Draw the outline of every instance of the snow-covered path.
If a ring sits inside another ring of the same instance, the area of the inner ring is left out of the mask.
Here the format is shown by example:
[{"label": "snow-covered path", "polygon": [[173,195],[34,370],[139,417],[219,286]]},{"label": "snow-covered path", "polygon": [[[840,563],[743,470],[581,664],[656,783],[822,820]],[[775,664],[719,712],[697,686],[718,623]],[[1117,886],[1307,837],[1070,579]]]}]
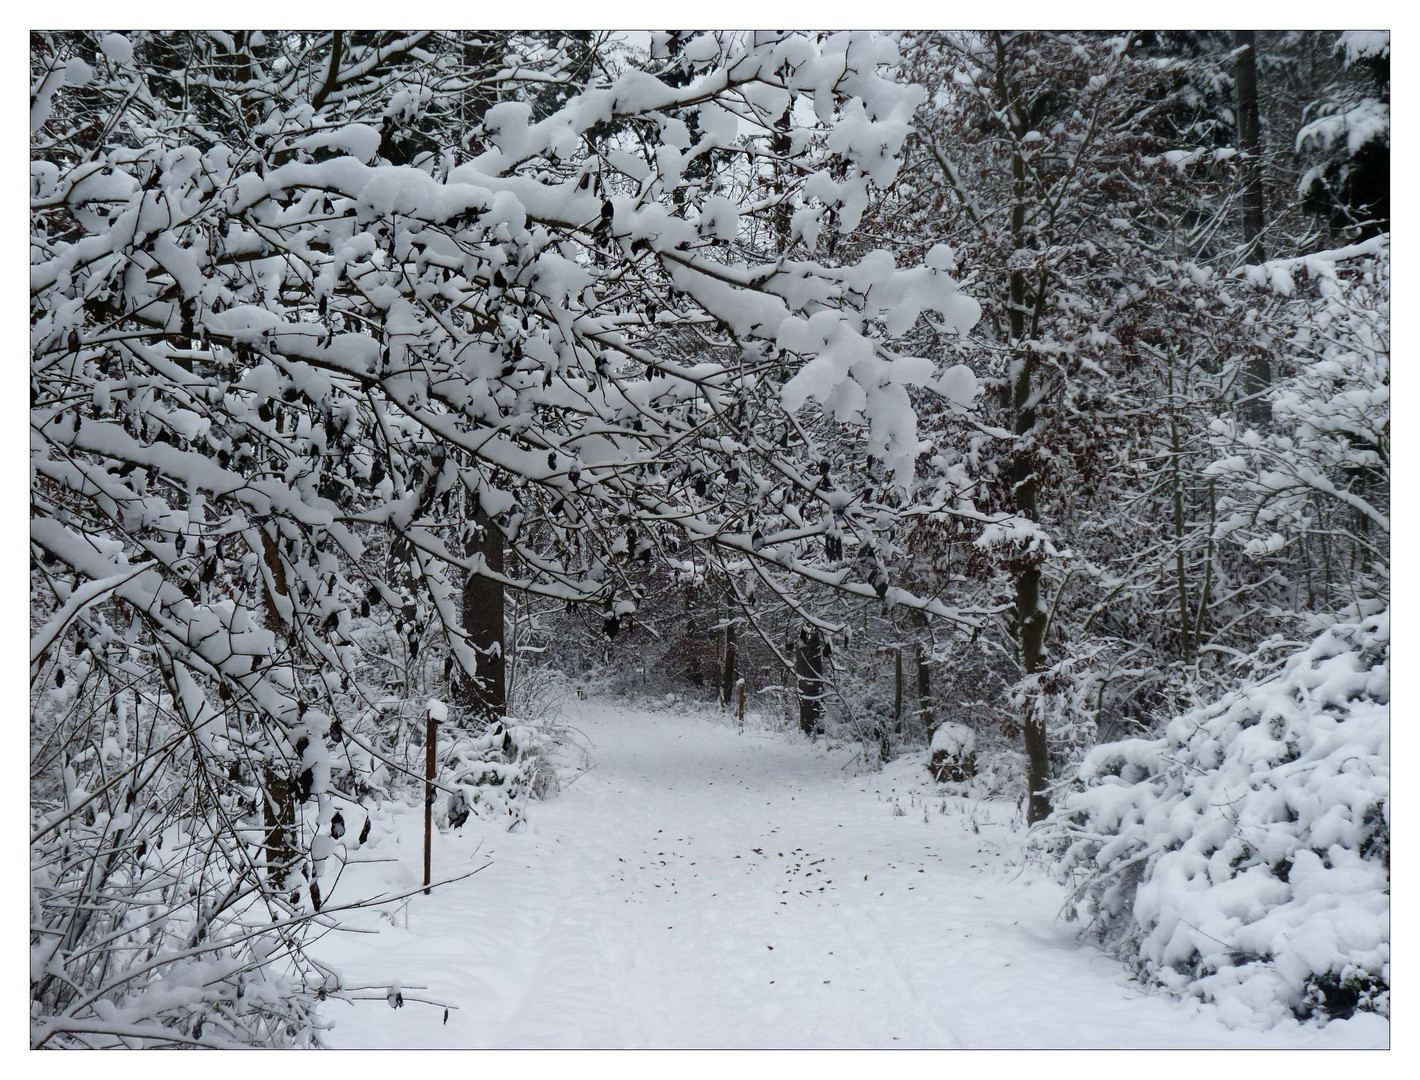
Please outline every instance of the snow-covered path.
[{"label": "snow-covered path", "polygon": [[[859,776],[821,748],[766,732],[740,732],[714,719],[648,713],[590,701],[573,720],[589,741],[595,766],[553,800],[533,806],[530,828],[512,834],[469,825],[435,837],[435,876],[453,876],[488,861],[486,870],[415,899],[392,921],[368,912],[352,913],[345,925],[380,932],[329,934],[315,950],[355,985],[401,984],[409,998],[431,998],[458,1006],[449,1013],[413,1002],[395,1011],[383,1000],[327,1006],[330,1045],[340,1047],[907,1047],[1147,1046],[1194,1047],[1386,1045],[1389,1025],[1373,1016],[1319,1030],[1292,1025],[1265,1032],[1231,1030],[1206,1011],[1140,991],[1116,962],[1073,941],[1073,926],[1056,920],[1062,893],[1036,870],[1012,866],[1019,837],[1004,824],[1010,808],[924,800],[920,760]],[[348,867],[338,899],[419,881],[421,814],[401,812],[353,858],[395,860]]]}]

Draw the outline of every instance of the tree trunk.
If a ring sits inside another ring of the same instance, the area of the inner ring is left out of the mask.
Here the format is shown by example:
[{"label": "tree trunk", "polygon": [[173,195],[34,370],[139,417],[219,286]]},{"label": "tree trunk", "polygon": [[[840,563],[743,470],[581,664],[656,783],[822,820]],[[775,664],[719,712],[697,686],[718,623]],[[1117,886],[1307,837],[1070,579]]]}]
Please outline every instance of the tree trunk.
[{"label": "tree trunk", "polygon": [[1167,374],[1170,403],[1170,445],[1172,457],[1173,506],[1175,541],[1175,568],[1178,603],[1180,615],[1180,649],[1183,662],[1186,666],[1191,661],[1190,633],[1190,607],[1184,548],[1186,521],[1184,503],[1181,444],[1175,407],[1173,370],[1171,364]]},{"label": "tree trunk", "polygon": [[1239,148],[1245,156],[1242,163],[1241,174],[1244,183],[1242,206],[1243,241],[1246,246],[1246,262],[1260,264],[1265,258],[1261,236],[1265,223],[1265,208],[1262,172],[1255,41],[1255,32],[1251,30],[1234,31],[1234,50]]},{"label": "tree trunk", "polygon": [[[1241,175],[1243,182],[1242,229],[1246,263],[1259,264],[1265,260],[1265,248],[1261,235],[1265,226],[1265,210],[1257,87],[1255,30],[1234,31],[1235,82],[1239,149],[1243,152]],[[1270,419],[1270,409],[1263,397],[1271,382],[1271,366],[1269,356],[1261,348],[1255,347],[1248,352],[1243,389],[1247,399],[1243,412],[1244,420],[1259,428]]]},{"label": "tree trunk", "polygon": [[[458,677],[452,695],[463,717],[480,729],[502,720],[506,714],[506,666],[503,647],[504,641],[505,590],[502,583],[479,575],[468,576],[461,593],[461,620],[470,645],[478,652],[476,678]],[[504,569],[504,536],[483,510],[476,495],[468,497],[465,513],[477,528],[465,551],[469,557],[482,553],[488,570],[501,574]],[[474,152],[472,129],[481,124],[496,95],[488,85],[477,85],[463,93],[459,105],[465,132],[465,148]],[[464,31],[460,42],[463,62],[470,72],[495,69],[498,54],[493,35]]]},{"label": "tree trunk", "polygon": [[426,719],[426,749],[424,807],[424,837],[423,852],[424,874],[423,882],[425,895],[429,895],[431,886],[432,816],[436,790],[434,784],[437,760],[437,735],[438,721],[430,714]]},{"label": "tree trunk", "polygon": [[296,857],[295,828],[295,800],[289,776],[275,767],[267,765],[264,770],[263,815],[266,829],[265,840],[265,859],[268,883],[273,890],[284,890],[291,865]]},{"label": "tree trunk", "polygon": [[802,732],[811,736],[822,733],[823,697],[823,642],[820,631],[800,631],[795,665],[798,684],[799,702],[799,721]]},{"label": "tree trunk", "polygon": [[916,654],[916,686],[918,718],[929,741],[935,732],[937,722],[931,696],[931,681],[930,664],[926,648],[919,643]]},{"label": "tree trunk", "polygon": [[[469,643],[477,653],[477,671],[473,679],[461,675],[455,681],[453,697],[462,715],[480,728],[502,720],[506,714],[505,661],[503,653],[505,588],[502,582],[477,574],[470,574],[463,587],[461,598],[461,618]],[[503,536],[497,525],[476,505],[471,513],[477,532],[466,547],[469,557],[482,554],[488,570],[502,574],[504,567]]]},{"label": "tree trunk", "polygon": [[[1040,604],[1040,568],[1035,554],[1022,553],[1023,566],[1017,574],[1015,586],[1016,620],[1023,668],[1027,676],[1039,673],[1045,667],[1043,646],[1046,618]],[[1045,792],[1049,781],[1049,759],[1044,720],[1036,709],[1029,709],[1023,724],[1024,744],[1027,760],[1027,780],[1029,796],[1027,820],[1031,825],[1049,815],[1051,807]],[[1012,476],[1016,492],[1016,506],[1018,513],[1032,521],[1036,520],[1036,485],[1033,468],[1027,454],[1018,453],[1012,464]],[[1034,410],[1022,409],[1017,414],[1016,434],[1020,436],[1029,431],[1034,422]],[[1028,377],[1017,384],[1016,402],[1023,403],[1029,391]]]},{"label": "tree trunk", "polygon": [[[1010,464],[1016,512],[1023,518],[1037,522],[1037,479],[1032,450],[1025,442],[1036,420],[1032,386],[1034,355],[1028,341],[1034,336],[1045,298],[1046,280],[1043,269],[1029,307],[1026,265],[1030,249],[1026,229],[1028,188],[1026,162],[1019,144],[1030,125],[1020,117],[1013,128],[1017,146],[1012,156],[1013,202],[1010,222],[1012,246],[1016,253],[1009,279],[1011,355],[1009,378],[1002,391],[1014,420],[1013,431],[1017,440]],[[1019,552],[1015,584],[1016,629],[1024,672],[1028,678],[1044,669],[1045,614],[1040,605],[1040,568],[1037,553]],[[1051,808],[1046,792],[1049,780],[1049,756],[1044,722],[1038,709],[1028,708],[1022,725],[1027,762],[1028,822],[1033,823],[1048,815]],[[1013,115],[1021,90],[1009,76],[1005,39],[997,35],[996,40],[1001,76],[997,85],[1007,115]],[[1026,319],[1028,310],[1032,318],[1028,327]]]},{"label": "tree trunk", "polygon": [[737,678],[737,648],[736,629],[733,621],[727,621],[725,629],[725,645],[721,684],[721,702],[723,707],[729,708],[732,702]]},{"label": "tree trunk", "polygon": [[893,712],[895,724],[895,734],[901,737],[902,731],[903,705],[903,650],[901,644],[894,649],[894,697]]}]

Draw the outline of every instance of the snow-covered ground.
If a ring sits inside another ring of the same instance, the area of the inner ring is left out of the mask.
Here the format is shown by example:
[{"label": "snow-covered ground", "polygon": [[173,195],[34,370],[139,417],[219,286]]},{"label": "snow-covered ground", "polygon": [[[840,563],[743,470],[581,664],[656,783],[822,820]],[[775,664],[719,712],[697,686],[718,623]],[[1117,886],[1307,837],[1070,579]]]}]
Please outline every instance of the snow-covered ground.
[{"label": "snow-covered ground", "polygon": [[[477,820],[434,838],[435,878],[485,870],[413,899],[390,916],[367,911],[350,912],[313,950],[369,999],[326,1006],[329,1046],[346,1047],[1377,1047],[1389,1044],[1389,1023],[1371,1014],[1319,1028],[1290,1023],[1265,1031],[1228,1028],[1215,1011],[1143,991],[1116,961],[1074,941],[1074,926],[1057,919],[1064,894],[1035,867],[1020,868],[1013,806],[935,795],[918,754],[877,773],[859,773],[848,755],[765,730],[739,731],[718,717],[642,711],[609,701],[574,702],[568,720],[580,733],[593,766],[552,800],[532,806],[529,825],[512,834]],[[351,856],[334,902],[420,882],[422,812],[404,806],[376,816],[370,840]],[[391,1009],[387,987],[399,985],[405,1006]]]}]

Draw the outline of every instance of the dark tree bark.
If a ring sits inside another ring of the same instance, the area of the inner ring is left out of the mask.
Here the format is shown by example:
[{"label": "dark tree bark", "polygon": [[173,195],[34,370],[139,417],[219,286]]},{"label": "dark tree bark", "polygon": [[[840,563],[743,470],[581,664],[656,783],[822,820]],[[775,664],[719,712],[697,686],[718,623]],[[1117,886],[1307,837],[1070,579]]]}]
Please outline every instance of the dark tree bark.
[{"label": "dark tree bark", "polygon": [[733,621],[728,621],[725,630],[725,646],[721,685],[721,704],[728,709],[734,697],[735,686],[737,679],[737,644],[736,627]]},{"label": "dark tree bark", "polygon": [[[1013,418],[1012,430],[1017,437],[1010,468],[1016,513],[1026,519],[1037,522],[1037,475],[1030,438],[1036,422],[1033,382],[1035,359],[1030,343],[1036,335],[1048,285],[1048,271],[1042,269],[1034,282],[1028,281],[1031,245],[1027,230],[1029,190],[1026,162],[1020,143],[1032,126],[1021,105],[1022,88],[1016,74],[1008,42],[1003,35],[994,34],[997,57],[997,104],[1009,121],[1016,146],[1011,159],[1013,193],[1010,221],[1011,243],[1015,253],[1009,280],[1009,325],[1011,352],[1009,376],[1002,390],[1003,404]],[[1045,612],[1040,608],[1040,558],[1033,552],[1020,552],[1015,563],[1015,626],[1022,666],[1027,677],[1044,669]],[[1045,728],[1037,710],[1029,709],[1022,723],[1028,790],[1027,822],[1034,823],[1051,813],[1046,791],[1049,781],[1049,755]]]},{"label": "dark tree bark", "polygon": [[[1234,32],[1235,81],[1239,148],[1244,154],[1241,171],[1243,183],[1242,228],[1246,262],[1258,265],[1265,260],[1265,250],[1261,235],[1265,226],[1265,210],[1257,85],[1255,30],[1239,30]],[[1270,409],[1263,397],[1271,381],[1271,360],[1264,350],[1254,347],[1248,354],[1244,385],[1247,401],[1243,411],[1244,419],[1256,426],[1263,426],[1270,417]]]},{"label": "dark tree bark", "polygon": [[[461,617],[468,642],[477,652],[478,669],[474,680],[462,675],[456,679],[453,697],[463,716],[479,728],[501,721],[506,715],[506,667],[503,653],[504,635],[505,588],[502,582],[477,574],[469,575],[461,594]],[[476,495],[467,500],[466,513],[476,528],[465,552],[470,557],[481,554],[489,571],[501,574],[504,569],[504,536],[479,505]],[[462,136],[471,153],[474,148],[473,131],[481,126],[486,112],[496,101],[496,91],[488,84],[477,84],[465,92],[460,103],[465,131]],[[464,32],[461,43],[462,58],[470,73],[496,70],[499,51],[494,36]]]},{"label": "dark tree bark", "polygon": [[[454,702],[465,717],[481,727],[502,720],[506,713],[505,678],[505,660],[503,654],[505,589],[502,582],[479,574],[470,574],[463,588],[461,598],[461,619],[470,644],[476,651],[478,670],[473,680],[462,674],[455,680]],[[494,522],[479,508],[474,508],[472,519],[477,528],[467,548],[469,557],[482,554],[488,570],[501,574],[504,569],[504,537]]]},{"label": "dark tree bark", "polygon": [[337,30],[332,32],[331,47],[331,53],[324,83],[311,102],[313,109],[319,110],[331,94],[338,86],[341,63],[343,58],[342,48],[343,44],[343,31]]},{"label": "dark tree bark", "polygon": [[290,777],[269,764],[264,770],[263,815],[265,827],[265,860],[268,884],[275,890],[284,890],[292,861],[296,858],[295,816],[295,800]]},{"label": "dark tree bark", "polygon": [[903,649],[900,644],[894,650],[894,697],[893,712],[895,724],[895,734],[900,736],[902,732],[903,704]]},{"label": "dark tree bark", "polygon": [[1239,148],[1244,155],[1241,172],[1243,180],[1242,224],[1247,263],[1260,264],[1265,258],[1261,235],[1265,225],[1265,207],[1262,171],[1255,40],[1255,30],[1239,30],[1234,32],[1235,79]]},{"label": "dark tree bark", "polygon": [[931,674],[927,648],[919,643],[916,655],[916,688],[918,717],[929,740],[934,733],[937,725],[931,690]]},{"label": "dark tree bark", "polygon": [[[1041,672],[1045,668],[1044,643],[1046,617],[1040,603],[1040,568],[1037,554],[1022,552],[1015,584],[1015,610],[1022,665],[1028,676]],[[1049,782],[1049,760],[1046,729],[1038,713],[1032,709],[1022,724],[1027,764],[1028,803],[1027,821],[1032,824],[1050,815],[1051,805],[1045,792]],[[1037,520],[1035,472],[1029,453],[1018,451],[1012,462],[1012,477],[1015,488],[1017,513],[1030,520]],[[1016,420],[1015,433],[1021,438],[1034,427],[1035,411],[1024,406],[1030,392],[1030,367],[1028,358],[1020,364],[1021,374],[1015,385]]]},{"label": "dark tree bark", "polygon": [[1188,665],[1193,657],[1190,636],[1191,610],[1185,552],[1185,535],[1187,523],[1184,501],[1184,485],[1182,469],[1183,455],[1176,414],[1173,409],[1174,393],[1174,380],[1172,366],[1167,374],[1170,405],[1169,423],[1170,445],[1172,453],[1172,493],[1175,548],[1175,571],[1180,621],[1180,651],[1183,664]]},{"label": "dark tree bark", "polygon": [[798,685],[800,713],[799,718],[801,730],[811,736],[822,733],[823,699],[823,666],[824,644],[820,631],[800,631],[795,667]]}]

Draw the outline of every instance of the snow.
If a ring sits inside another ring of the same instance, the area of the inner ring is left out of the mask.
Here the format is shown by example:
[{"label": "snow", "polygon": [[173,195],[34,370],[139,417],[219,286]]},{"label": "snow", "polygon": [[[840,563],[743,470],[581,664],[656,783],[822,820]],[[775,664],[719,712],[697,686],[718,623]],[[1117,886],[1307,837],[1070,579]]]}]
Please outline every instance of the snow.
[{"label": "snow", "polygon": [[[1207,1005],[1132,990],[1122,966],[1074,943],[1055,917],[1064,893],[1021,859],[1014,807],[928,786],[924,753],[860,776],[845,752],[709,719],[600,703],[577,715],[593,765],[551,803],[532,803],[558,750],[534,724],[442,740],[441,821],[478,814],[437,846],[451,885],[394,913],[339,913],[338,900],[418,885],[421,812],[390,805],[367,846],[354,793],[399,769],[358,741],[383,728],[392,682],[364,675],[389,650],[370,599],[401,610],[394,634],[412,627],[472,673],[479,658],[461,628],[460,584],[471,571],[555,599],[590,601],[625,624],[655,620],[658,598],[623,568],[675,533],[674,575],[700,591],[756,567],[765,615],[781,600],[817,619],[795,580],[985,628],[984,620],[893,560],[918,545],[893,522],[975,521],[985,556],[1059,556],[1042,521],[985,517],[972,503],[988,439],[1013,437],[970,413],[989,383],[924,336],[893,342],[924,322],[960,339],[981,316],[944,244],[902,269],[887,249],[844,265],[760,250],[768,211],[782,205],[808,245],[855,230],[876,188],[892,184],[921,89],[896,83],[897,44],[872,34],[697,37],[671,80],[599,65],[587,82],[560,66],[496,77],[559,82],[570,98],[536,123],[530,97],[496,105],[460,165],[439,102],[460,62],[390,38],[384,57],[350,41],[328,106],[308,102],[323,65],[281,48],[247,86],[261,123],[202,116],[145,89],[154,42],[98,32],[31,54],[31,421],[33,667],[32,740],[71,738],[78,752],[32,762],[32,817],[49,821],[32,847],[34,967],[55,990],[34,994],[33,1032],[143,1040],[201,1039],[204,1007],[235,1016],[239,1041],[305,1041],[301,960],[267,916],[313,910],[346,923],[323,944],[375,1004],[328,1004],[339,1044],[883,1045],[1162,1044],[1379,1044],[1389,1035],[1377,1017],[1303,1029],[1285,1013],[1318,971],[1345,985],[1388,975],[1388,881],[1356,845],[1372,841],[1384,748],[1378,712],[1352,709],[1370,742],[1348,757],[1313,723],[1296,770],[1262,744],[1246,810],[1287,871],[1233,862],[1237,847],[1190,848],[1205,800],[1164,798],[1159,817],[1182,846],[1137,893],[1162,965],[1189,964],[1198,943],[1183,922],[1275,964],[1269,971],[1208,960]],[[1237,271],[1293,304],[1323,295],[1309,344],[1271,332],[1288,363],[1269,393],[1274,424],[1228,444],[1216,536],[1262,557],[1295,551],[1319,495],[1357,511],[1389,541],[1389,495],[1366,502],[1367,474],[1389,476],[1389,309],[1363,300],[1389,278],[1388,238]],[[265,845],[259,806],[272,777],[231,765],[297,768],[307,900],[275,896],[279,872],[228,906],[229,867],[194,853]],[[1305,139],[1327,150],[1388,139],[1388,104],[1368,100],[1318,118]],[[463,548],[460,485],[500,526],[512,552],[506,577]],[[79,884],[89,865],[115,868],[93,903],[115,921],[86,954],[60,947],[91,902]],[[411,633],[399,706],[447,724],[446,685],[417,671]],[[88,823],[59,808],[112,793],[129,772],[164,795]],[[211,957],[161,951],[257,911],[260,931]],[[173,797],[205,773],[251,789],[208,815]],[[1019,754],[986,751],[972,793],[1021,786]],[[1231,778],[1255,734],[1198,749]],[[106,973],[146,949],[153,966],[107,998]],[[100,651],[124,647],[130,719]],[[421,996],[454,1006],[453,1022],[424,1031]],[[1301,807],[1308,844],[1274,825],[1278,806]],[[146,864],[132,827],[169,844]],[[785,158],[765,123],[793,118]],[[916,462],[931,452],[930,495],[918,495]],[[914,402],[930,398],[931,422],[920,439]],[[1368,252],[1378,259],[1342,273],[1335,261]],[[352,774],[332,789],[343,743]]]},{"label": "snow", "polygon": [[[877,773],[855,773],[851,754],[767,729],[752,716],[743,733],[717,714],[681,715],[595,699],[570,704],[565,719],[583,739],[586,762],[553,800],[531,805],[526,824],[513,833],[478,818],[433,840],[435,879],[457,879],[385,916],[369,910],[343,915],[344,931],[331,932],[313,947],[360,1000],[326,1002],[327,1042],[334,1047],[1351,1047],[1388,1045],[1389,1024],[1372,1014],[1324,1026],[1229,1027],[1217,1009],[1142,990],[1117,962],[1074,942],[1072,927],[1057,919],[1063,894],[1036,866],[1020,866],[1015,805],[943,794],[926,777],[924,753],[903,758]],[[418,886],[422,870],[419,808],[389,805],[376,812],[371,837],[344,869],[335,900]],[[399,987],[405,1005],[390,1008],[391,987]]]},{"label": "snow", "polygon": [[726,196],[712,196],[704,201],[700,219],[700,230],[702,234],[727,242],[734,241],[738,235],[739,213],[736,204]]},{"label": "snow", "polygon": [[1338,40],[1338,47],[1344,51],[1345,62],[1349,65],[1360,59],[1389,56],[1390,34],[1387,29],[1377,31],[1347,31],[1342,33]]},{"label": "snow", "polygon": [[1275,675],[1174,720],[1160,740],[1133,739],[1094,748],[1079,767],[1083,788],[1063,798],[1043,838],[1059,857],[1059,874],[1076,885],[1071,904],[1090,934],[1136,964],[1144,977],[1176,991],[1219,1003],[1236,1022],[1269,1023],[1295,1015],[1347,1015],[1359,993],[1364,1007],[1388,1014],[1390,973],[1389,772],[1389,611],[1329,628]]},{"label": "snow", "polygon": [[938,726],[932,737],[929,749],[933,751],[943,751],[955,755],[975,750],[975,733],[964,724],[945,722]]},{"label": "snow", "polygon": [[123,35],[116,33],[109,33],[100,42],[100,47],[103,52],[112,62],[121,67],[130,64],[133,59],[133,47],[131,42]]},{"label": "snow", "polygon": [[1297,134],[1295,143],[1298,150],[1312,148],[1325,153],[1344,140],[1348,157],[1354,157],[1362,147],[1373,140],[1384,140],[1388,145],[1390,125],[1390,103],[1367,98],[1349,108],[1326,114],[1303,126]]},{"label": "snow", "polygon": [[67,60],[65,66],[65,79],[68,85],[79,87],[87,84],[93,77],[93,68],[81,58],[74,57]]},{"label": "snow", "polygon": [[322,130],[308,136],[293,140],[293,145],[312,151],[326,148],[335,150],[348,155],[362,163],[368,163],[374,160],[380,144],[380,132],[369,124],[348,124],[340,127]]}]

